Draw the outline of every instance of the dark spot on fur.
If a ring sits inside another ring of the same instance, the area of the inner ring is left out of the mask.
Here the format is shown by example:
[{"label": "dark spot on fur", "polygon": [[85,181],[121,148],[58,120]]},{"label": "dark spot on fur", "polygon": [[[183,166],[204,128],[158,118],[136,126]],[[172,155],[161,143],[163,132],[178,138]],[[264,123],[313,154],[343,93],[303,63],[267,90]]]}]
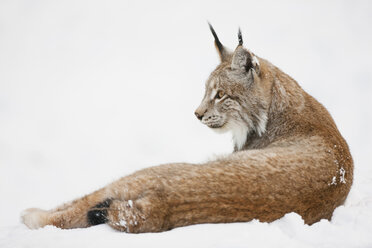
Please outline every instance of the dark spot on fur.
[{"label": "dark spot on fur", "polygon": [[107,222],[107,209],[110,205],[112,201],[111,199],[106,199],[106,200],[98,204],[91,209],[87,214],[88,223],[91,225],[95,225],[102,224]]}]

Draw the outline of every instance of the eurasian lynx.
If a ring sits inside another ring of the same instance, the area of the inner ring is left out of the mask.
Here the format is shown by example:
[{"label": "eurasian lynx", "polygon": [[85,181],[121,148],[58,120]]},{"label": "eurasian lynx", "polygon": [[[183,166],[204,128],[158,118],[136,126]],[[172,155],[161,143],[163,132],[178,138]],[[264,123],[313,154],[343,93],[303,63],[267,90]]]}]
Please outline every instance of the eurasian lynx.
[{"label": "eurasian lynx", "polygon": [[243,40],[239,29],[239,44],[234,52],[229,52],[221,43],[212,27],[210,26],[221,61],[220,65],[212,73],[207,81],[205,94],[201,104],[194,114],[205,124],[216,131],[232,131],[234,143],[234,151],[231,155],[202,164],[166,164],[145,169],[123,178],[93,193],[52,210],[28,209],[22,215],[23,222],[30,228],[38,228],[47,225],[52,225],[62,228],[77,228],[106,223],[116,229],[132,233],[165,231],[177,227],[201,223],[245,222],[254,219],[266,222],[273,221],[290,212],[295,212],[301,215],[307,224],[311,224],[324,218],[330,219],[335,208],[343,203],[349,192],[353,179],[353,163],[348,147],[327,110],[312,97],[302,90],[295,80],[267,61],[257,56],[243,47]]}]

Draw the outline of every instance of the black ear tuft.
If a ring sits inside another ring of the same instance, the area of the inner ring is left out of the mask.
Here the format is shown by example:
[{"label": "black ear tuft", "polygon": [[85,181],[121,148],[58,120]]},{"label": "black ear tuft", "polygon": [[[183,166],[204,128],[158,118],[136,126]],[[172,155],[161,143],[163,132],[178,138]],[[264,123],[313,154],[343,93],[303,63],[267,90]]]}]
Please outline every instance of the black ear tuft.
[{"label": "black ear tuft", "polygon": [[220,42],[218,37],[212,25],[208,22],[209,27],[211,32],[212,32],[212,36],[213,35],[215,40],[215,44],[217,48],[219,51],[219,52],[223,51],[224,48],[223,47],[222,43]]},{"label": "black ear tuft", "polygon": [[210,23],[208,22],[209,27],[215,40],[215,45],[219,55],[222,62],[225,61],[227,61],[230,56],[231,58],[231,55],[229,51],[223,46],[218,37],[214,29]]},{"label": "black ear tuft", "polygon": [[243,44],[243,42],[241,30],[239,26],[238,34],[239,46],[242,46]]}]

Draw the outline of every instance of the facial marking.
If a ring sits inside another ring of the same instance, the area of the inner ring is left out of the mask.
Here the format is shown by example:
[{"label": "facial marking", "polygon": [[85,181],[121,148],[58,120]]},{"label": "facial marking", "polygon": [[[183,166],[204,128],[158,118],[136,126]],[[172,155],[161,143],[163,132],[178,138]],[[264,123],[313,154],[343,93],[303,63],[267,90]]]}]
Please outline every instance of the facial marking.
[{"label": "facial marking", "polygon": [[214,89],[216,84],[215,78],[214,80],[213,78],[210,82],[208,87]]},{"label": "facial marking", "polygon": [[226,98],[226,96],[223,97],[219,99],[216,99],[216,102],[220,102]]},{"label": "facial marking", "polygon": [[212,101],[215,97],[217,93],[217,90],[213,88],[212,88],[210,96],[210,98]]}]

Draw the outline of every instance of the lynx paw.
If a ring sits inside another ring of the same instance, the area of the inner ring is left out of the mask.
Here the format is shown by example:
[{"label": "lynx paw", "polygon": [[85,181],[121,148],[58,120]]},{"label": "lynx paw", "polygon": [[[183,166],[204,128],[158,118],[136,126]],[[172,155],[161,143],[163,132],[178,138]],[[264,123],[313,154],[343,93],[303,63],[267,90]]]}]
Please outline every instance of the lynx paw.
[{"label": "lynx paw", "polygon": [[44,227],[47,223],[47,211],[41,209],[35,208],[25,209],[21,214],[21,219],[22,221],[28,228],[33,229],[37,229],[41,227]]}]

